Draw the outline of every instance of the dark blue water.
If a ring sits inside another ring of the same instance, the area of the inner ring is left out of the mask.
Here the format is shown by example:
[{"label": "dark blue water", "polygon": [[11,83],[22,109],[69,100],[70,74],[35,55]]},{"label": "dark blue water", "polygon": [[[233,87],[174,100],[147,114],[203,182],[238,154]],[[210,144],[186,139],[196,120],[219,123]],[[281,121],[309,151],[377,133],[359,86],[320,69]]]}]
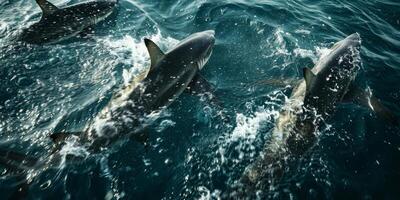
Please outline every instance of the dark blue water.
[{"label": "dark blue water", "polygon": [[[162,112],[149,130],[150,146],[147,150],[136,141],[127,141],[100,155],[87,155],[84,161],[62,165],[55,168],[29,172],[28,199],[218,199],[239,178],[243,171],[259,154],[289,91],[273,84],[260,84],[259,80],[301,79],[303,67],[312,67],[321,55],[335,42],[354,32],[360,33],[362,40],[362,67],[355,81],[364,87],[369,87],[378,98],[398,116],[400,115],[400,3],[394,0],[332,1],[293,0],[283,1],[224,1],[214,0],[184,1],[120,0],[116,12],[84,38],[73,38],[58,44],[33,46],[17,44],[12,40],[20,31],[40,18],[39,8],[33,0],[0,0],[0,147],[39,157],[47,156],[54,146],[48,135],[54,132],[84,130],[114,93],[139,72],[149,66],[147,51],[142,41],[144,37],[151,38],[165,50],[173,47],[180,40],[195,32],[211,29],[216,31],[216,44],[212,56],[201,72],[216,88],[215,94],[223,104],[225,112],[230,115],[231,121],[222,121],[218,114],[219,110],[199,96],[184,94],[166,110]],[[368,109],[351,104],[344,104],[339,106],[336,114],[327,122],[330,128],[319,133],[317,144],[287,171],[279,183],[269,193],[269,198],[320,199],[397,199],[400,195],[400,130],[379,119]],[[11,195],[21,180],[1,169],[0,188],[2,200]],[[51,1],[60,7],[79,3],[79,0]],[[70,146],[64,150],[76,154],[86,154],[80,146]]]}]

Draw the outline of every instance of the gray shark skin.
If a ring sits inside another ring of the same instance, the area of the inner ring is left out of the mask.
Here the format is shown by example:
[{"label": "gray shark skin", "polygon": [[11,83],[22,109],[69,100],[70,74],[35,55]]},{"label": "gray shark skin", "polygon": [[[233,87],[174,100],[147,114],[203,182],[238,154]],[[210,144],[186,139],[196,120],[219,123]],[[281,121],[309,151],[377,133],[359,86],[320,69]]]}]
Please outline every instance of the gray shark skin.
[{"label": "gray shark skin", "polygon": [[360,68],[360,55],[361,41],[359,33],[354,33],[343,40],[336,43],[331,49],[329,54],[322,57],[312,69],[306,68],[303,69],[304,79],[299,82],[293,89],[291,97],[285,104],[282,109],[269,139],[266,143],[260,157],[256,159],[252,165],[248,166],[242,176],[237,182],[228,196],[236,198],[250,199],[268,194],[274,189],[274,184],[279,183],[279,179],[283,176],[288,161],[298,159],[306,153],[315,143],[317,139],[316,133],[325,120],[335,113],[337,104],[350,101],[370,107],[379,116],[397,124],[397,120],[393,114],[386,108],[374,97],[367,92],[353,85],[354,80]]},{"label": "gray shark skin", "polygon": [[34,44],[56,43],[73,37],[80,33],[84,30],[94,25],[108,17],[113,11],[117,1],[96,1],[83,3],[74,5],[64,8],[58,8],[46,0],[36,0],[36,1],[42,10],[42,16],[40,20],[29,27],[23,30],[18,39],[27,43]]}]

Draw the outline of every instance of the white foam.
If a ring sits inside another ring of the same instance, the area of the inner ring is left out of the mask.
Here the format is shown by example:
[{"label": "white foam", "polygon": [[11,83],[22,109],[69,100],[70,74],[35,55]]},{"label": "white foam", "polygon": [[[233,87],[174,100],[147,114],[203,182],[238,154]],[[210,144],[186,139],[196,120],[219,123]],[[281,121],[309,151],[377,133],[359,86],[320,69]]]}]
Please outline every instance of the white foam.
[{"label": "white foam", "polygon": [[163,110],[158,110],[154,111],[144,117],[146,118],[142,119],[147,123],[151,123],[160,118],[165,117],[170,117],[172,115],[170,111],[169,113],[169,110],[165,109]]},{"label": "white foam", "polygon": [[[259,138],[258,134],[262,134],[263,137],[269,135],[267,127],[271,127],[279,115],[280,108],[287,98],[283,92],[279,90],[277,90],[268,94],[268,100],[261,106],[256,107],[256,111],[252,112],[252,114],[248,115],[241,113],[236,113],[236,124],[233,130],[225,133],[219,141],[220,142],[218,150],[217,149],[214,163],[224,164],[228,159],[233,162],[238,163],[242,162],[246,158],[253,158],[257,156],[256,148],[256,144]],[[254,102],[247,102],[246,105],[247,110],[253,110],[255,106]],[[233,159],[230,154],[232,148],[234,148],[237,156]]]},{"label": "white foam", "polygon": [[162,121],[156,129],[157,132],[161,132],[168,128],[168,127],[172,127],[176,125],[176,122],[173,121],[169,119],[166,119]]},{"label": "white foam", "polygon": [[308,58],[312,59],[313,63],[315,64],[323,57],[327,55],[332,51],[328,48],[316,46],[315,45],[314,50],[304,49],[303,49],[299,47],[294,49],[293,52],[294,56],[304,58]]},{"label": "white foam", "polygon": [[200,194],[200,197],[197,199],[202,200],[204,200],[219,199],[217,200],[221,199],[221,191],[219,190],[214,190],[211,192],[207,187],[203,186],[199,186],[198,188],[197,186],[197,190]]},{"label": "white foam", "polygon": [[81,146],[78,136],[71,135],[71,136],[66,139],[64,144],[59,152],[62,157],[62,159],[60,163],[60,168],[63,168],[65,165],[67,157],[65,156],[72,155],[79,157],[86,157],[90,154],[89,153],[85,147]]},{"label": "white foam", "polygon": [[295,30],[295,33],[297,33],[309,35],[311,32],[311,31],[303,29],[299,29]]},{"label": "white foam", "polygon": [[[146,47],[143,41],[144,38],[137,40],[128,35],[127,35],[122,38],[118,39],[111,38],[103,39],[98,40],[104,43],[112,55],[118,56],[118,61],[124,64],[128,65],[133,67],[127,69],[123,69],[123,79],[125,86],[129,85],[134,76],[137,75],[150,67],[150,58]],[[176,45],[180,41],[170,37],[163,37],[159,31],[154,35],[147,37],[160,46],[160,48],[164,50],[169,49]]]},{"label": "white foam", "polygon": [[[280,104],[284,102],[287,98],[281,91],[277,90],[270,93],[268,96],[269,97],[264,106],[260,106],[254,114],[250,116],[246,116],[240,113],[237,113],[236,120],[236,126],[230,135],[230,141],[236,141],[241,139],[254,140],[263,123],[273,123],[275,119],[279,116],[279,110]],[[252,107],[252,103],[248,103],[248,107]],[[283,102],[280,98],[281,96],[285,99]]]},{"label": "white foam", "polygon": [[274,41],[277,45],[276,50],[276,54],[290,55],[286,47],[286,43],[284,39],[284,35],[289,33],[283,31],[283,29],[279,27],[280,28],[277,28],[273,35],[274,35]]},{"label": "white foam", "polygon": [[8,26],[9,26],[7,22],[0,20],[0,34],[4,33],[8,28]]},{"label": "white foam", "polygon": [[294,55],[298,57],[305,58],[310,58],[314,61],[316,59],[317,59],[315,55],[314,51],[305,49],[297,48],[293,50]]},{"label": "white foam", "polygon": [[209,189],[207,187],[203,186],[199,186],[197,189],[200,193],[201,196],[200,196],[199,200],[210,200],[211,198],[211,193]]},{"label": "white foam", "polygon": [[318,57],[320,59],[324,57],[329,54],[332,50],[330,48],[322,47],[315,47],[316,54]]},{"label": "white foam", "polygon": [[255,139],[259,129],[260,129],[262,123],[273,119],[273,114],[268,112],[263,111],[259,111],[259,112],[254,113],[254,115],[246,117],[244,114],[238,113],[236,117],[236,126],[231,135],[231,140],[248,139],[253,140]]}]

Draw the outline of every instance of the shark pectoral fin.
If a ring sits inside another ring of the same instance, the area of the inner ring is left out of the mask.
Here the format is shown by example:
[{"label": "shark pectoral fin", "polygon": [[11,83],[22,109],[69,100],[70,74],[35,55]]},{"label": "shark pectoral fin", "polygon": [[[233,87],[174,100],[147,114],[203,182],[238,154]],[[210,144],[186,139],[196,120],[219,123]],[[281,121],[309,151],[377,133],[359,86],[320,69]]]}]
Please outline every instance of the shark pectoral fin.
[{"label": "shark pectoral fin", "polygon": [[378,117],[383,119],[396,126],[400,125],[400,121],[399,120],[394,113],[390,110],[377,98],[369,91],[364,90],[354,85],[351,85],[348,92],[344,96],[342,101],[345,102],[350,102],[355,103],[362,106],[370,108],[371,110],[375,112]]},{"label": "shark pectoral fin", "polygon": [[146,47],[147,47],[151,62],[151,64],[150,71],[154,70],[157,63],[163,58],[165,54],[162,51],[152,40],[145,38],[144,40]]},{"label": "shark pectoral fin", "polygon": [[310,68],[305,68],[307,67],[303,68],[303,74],[306,84],[306,88],[308,92],[310,87],[311,86],[313,81],[315,80],[316,76],[311,70]]},{"label": "shark pectoral fin", "polygon": [[52,14],[59,9],[54,5],[46,0],[36,0],[37,4],[38,4],[42,11],[42,16],[47,16]]},{"label": "shark pectoral fin", "polygon": [[189,84],[187,90],[192,94],[200,94],[209,92],[212,93],[215,91],[214,86],[209,83],[201,74],[197,73]]},{"label": "shark pectoral fin", "polygon": [[189,84],[187,90],[189,93],[194,95],[201,94],[208,94],[209,99],[213,105],[220,106],[221,103],[218,100],[215,96],[214,93],[215,89],[213,85],[208,82],[201,74],[197,73]]},{"label": "shark pectoral fin", "polygon": [[400,121],[399,120],[394,113],[390,110],[383,104],[382,104],[380,100],[374,96],[371,96],[370,101],[370,106],[373,110],[378,116],[379,117],[389,122],[390,123],[395,126],[399,126],[400,125]]},{"label": "shark pectoral fin", "polygon": [[211,105],[215,107],[219,110],[219,114],[222,119],[227,122],[231,120],[223,108],[223,104],[214,93],[215,93],[216,90],[214,86],[204,78],[201,74],[197,73],[188,86],[187,90],[186,91],[193,95],[202,94],[206,94],[207,100]]},{"label": "shark pectoral fin", "polygon": [[266,85],[278,87],[285,87],[289,86],[292,87],[298,83],[299,81],[299,79],[287,78],[267,78],[269,79],[260,80],[256,82],[251,84],[250,86]]}]

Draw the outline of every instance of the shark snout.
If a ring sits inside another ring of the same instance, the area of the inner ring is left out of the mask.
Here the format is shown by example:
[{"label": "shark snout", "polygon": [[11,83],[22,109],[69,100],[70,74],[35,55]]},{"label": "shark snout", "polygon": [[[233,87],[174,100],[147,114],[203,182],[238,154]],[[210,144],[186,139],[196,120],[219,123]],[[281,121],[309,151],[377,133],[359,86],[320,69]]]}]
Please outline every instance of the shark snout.
[{"label": "shark snout", "polygon": [[206,42],[206,43],[208,47],[206,48],[212,48],[214,46],[215,42],[215,31],[213,30],[206,30],[208,31],[203,31],[202,34],[204,35]]},{"label": "shark snout", "polygon": [[215,31],[213,30],[208,30],[206,31],[205,31],[198,33],[200,37],[198,38],[200,39],[199,46],[199,56],[200,54],[199,61],[199,69],[201,70],[210,57],[212,53],[215,42]]},{"label": "shark snout", "polygon": [[213,30],[209,30],[205,31],[206,36],[207,34],[208,46],[206,52],[207,57],[209,57],[211,55],[213,47],[214,47],[215,41],[215,31]]},{"label": "shark snout", "polygon": [[359,33],[354,33],[350,35],[345,39],[345,40],[352,45],[352,46],[357,47],[361,45],[361,38]]},{"label": "shark snout", "polygon": [[361,38],[360,39],[360,34],[356,32],[357,33],[354,33],[348,36],[347,39],[354,40],[360,40]]},{"label": "shark snout", "polygon": [[215,31],[213,30],[207,30],[202,32],[204,33],[204,34],[209,36],[211,38],[216,39],[214,38],[215,36]]}]

